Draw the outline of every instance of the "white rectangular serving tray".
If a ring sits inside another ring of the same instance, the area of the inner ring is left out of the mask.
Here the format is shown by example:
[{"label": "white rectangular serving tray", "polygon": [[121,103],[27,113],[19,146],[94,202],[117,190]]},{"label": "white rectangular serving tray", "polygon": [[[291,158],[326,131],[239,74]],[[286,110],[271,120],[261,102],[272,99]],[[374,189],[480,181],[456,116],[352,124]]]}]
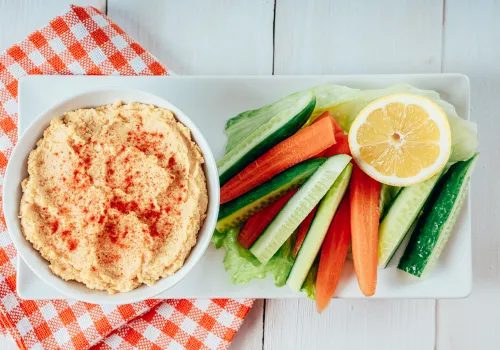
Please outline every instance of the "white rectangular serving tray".
[{"label": "white rectangular serving tray", "polygon": [[[65,99],[84,92],[112,87],[118,87],[143,90],[157,95],[171,102],[187,114],[197,125],[209,143],[217,160],[222,156],[226,141],[223,131],[226,120],[245,110],[254,109],[273,102],[293,92],[325,83],[334,83],[362,89],[384,88],[394,84],[407,83],[423,89],[432,89],[438,91],[444,99],[453,104],[462,118],[469,119],[470,99],[470,85],[467,77],[460,74],[421,74],[415,75],[357,75],[335,76],[205,76],[136,77],[64,76],[29,76],[21,79],[19,87],[19,130],[21,134],[39,114]],[[373,298],[459,298],[469,296],[472,286],[471,229],[471,214],[469,199],[462,211],[453,233],[436,269],[428,279],[418,280],[400,271],[396,268],[402,249],[395,256],[388,268],[379,271],[377,291]],[[201,260],[183,280],[171,289],[157,296],[161,298],[285,298],[305,297],[303,293],[294,293],[286,286],[279,288],[275,287],[271,278],[253,281],[245,285],[233,285],[223,266],[224,249],[217,250],[211,245]],[[17,289],[20,297],[24,299],[64,299],[63,295],[38,279],[22,259],[18,258],[18,270]],[[336,295],[341,298],[363,298],[359,290],[351,261],[347,261]]]}]

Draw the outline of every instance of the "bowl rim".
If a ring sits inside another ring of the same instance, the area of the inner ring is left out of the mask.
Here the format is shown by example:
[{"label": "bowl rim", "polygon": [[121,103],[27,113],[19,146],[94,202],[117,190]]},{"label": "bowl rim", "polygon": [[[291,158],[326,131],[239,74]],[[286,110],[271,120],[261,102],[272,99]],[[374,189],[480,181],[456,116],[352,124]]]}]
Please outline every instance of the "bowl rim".
[{"label": "bowl rim", "polygon": [[[90,89],[64,99],[38,115],[19,137],[17,143],[13,149],[6,169],[3,190],[3,208],[7,229],[19,255],[33,272],[43,281],[69,298],[91,303],[110,304],[122,304],[138,302],[151,298],[173,287],[187,275],[203,256],[210,243],[212,234],[215,228],[219,207],[220,186],[216,162],[210,147],[202,133],[195,124],[183,111],[167,100],[152,93],[137,89],[131,89],[123,87],[111,87],[100,89]],[[152,286],[143,285],[131,291],[111,294],[105,291],[92,290],[82,283],[74,281],[66,281],[52,273],[48,266],[48,261],[44,259],[26,238],[22,232],[18,214],[21,195],[20,183],[28,176],[26,169],[28,154],[36,147],[36,142],[43,137],[43,132],[48,126],[51,120],[58,118],[65,112],[80,108],[90,108],[110,104],[117,101],[145,103],[169,109],[174,113],[176,119],[190,130],[192,138],[200,149],[205,160],[204,166],[208,192],[208,201],[207,214],[203,224],[198,233],[196,243],[191,250],[182,267],[170,276],[161,278]],[[91,104],[83,102],[94,98],[108,100],[110,102]],[[78,105],[79,107],[66,108],[64,107]]]}]

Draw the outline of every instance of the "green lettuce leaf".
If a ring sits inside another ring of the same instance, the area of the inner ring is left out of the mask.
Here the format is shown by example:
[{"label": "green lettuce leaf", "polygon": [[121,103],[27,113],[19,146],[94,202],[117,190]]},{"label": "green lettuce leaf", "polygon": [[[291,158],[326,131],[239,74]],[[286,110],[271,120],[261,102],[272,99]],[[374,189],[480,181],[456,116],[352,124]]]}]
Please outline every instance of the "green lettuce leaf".
[{"label": "green lettuce leaf", "polygon": [[225,269],[230,272],[230,276],[232,284],[244,284],[248,283],[253,279],[264,279],[268,274],[272,274],[276,286],[280,287],[284,285],[294,262],[292,251],[294,237],[290,237],[267,264],[263,265],[258,260],[249,250],[240,245],[237,239],[241,228],[233,228],[224,233],[215,232],[211,241],[224,247],[226,251],[225,256],[223,261]]},{"label": "green lettuce leaf", "polygon": [[317,258],[310,270],[301,288],[301,292],[304,292],[310,300],[315,300],[316,281],[319,263],[318,259]]},{"label": "green lettuce leaf", "polygon": [[281,247],[265,266],[266,266],[266,271],[272,274],[274,279],[275,285],[279,287],[285,285],[287,279],[292,267],[294,262],[293,253],[293,248],[295,243],[296,234],[294,233]]},{"label": "green lettuce leaf", "polygon": [[[338,85],[328,84],[323,84],[325,85],[320,85],[313,88],[312,91],[316,96],[316,105],[314,110],[309,120],[304,126],[308,126],[315,120],[323,113],[328,110],[333,106],[339,106],[352,100],[358,96],[360,90]],[[345,129],[344,125],[340,125]]]},{"label": "green lettuce leaf", "polygon": [[215,229],[212,237],[211,240],[215,247],[218,249],[223,245],[224,238],[226,237],[227,232],[224,232],[222,233],[216,230]]},{"label": "green lettuce leaf", "polygon": [[224,248],[226,249],[226,253],[223,262],[225,269],[230,272],[231,282],[235,284],[244,284],[249,282],[253,279],[261,279],[265,278],[266,274],[265,268],[249,250],[241,246],[237,240],[240,230],[239,228],[233,228],[228,231],[223,243]]},{"label": "green lettuce leaf", "polygon": [[450,125],[452,140],[452,147],[449,162],[452,163],[469,159],[474,155],[478,145],[477,134],[477,125],[474,123],[460,118],[456,112],[455,107],[446,101],[439,99],[433,99],[445,112],[448,117]]}]

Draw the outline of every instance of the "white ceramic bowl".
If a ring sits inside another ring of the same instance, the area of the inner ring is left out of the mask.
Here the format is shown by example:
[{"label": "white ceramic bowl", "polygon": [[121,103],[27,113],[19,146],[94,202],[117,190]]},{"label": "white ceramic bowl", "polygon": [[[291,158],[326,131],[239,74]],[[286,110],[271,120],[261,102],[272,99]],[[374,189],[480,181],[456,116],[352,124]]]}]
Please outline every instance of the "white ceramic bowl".
[{"label": "white ceramic bowl", "polygon": [[[216,163],[207,142],[195,124],[179,109],[167,101],[157,96],[141,91],[116,88],[89,92],[75,96],[62,102],[39,116],[29,127],[20,138],[10,157],[5,176],[3,192],[3,208],[8,229],[11,237],[21,257],[37,276],[51,286],[63,293],[69,298],[93,303],[112,304],[120,304],[140,301],[150,298],[167,290],[180,281],[193,267],[199,260],[207,248],[216,224],[219,207],[219,183]],[[200,148],[205,159],[204,169],[207,179],[209,201],[207,217],[198,235],[198,240],[182,267],[174,275],[160,279],[152,286],[144,285],[132,291],[110,295],[104,291],[91,290],[81,283],[73,281],[68,282],[55,275],[50,271],[48,262],[33,248],[31,243],[26,240],[21,230],[20,220],[18,216],[21,196],[21,181],[27,177],[27,162],[29,154],[35,147],[37,141],[43,136],[43,132],[49,125],[51,120],[59,117],[65,112],[80,108],[96,107],[112,103],[119,100],[126,102],[140,102],[170,109],[175,115],[178,120],[191,130],[192,136]]]}]

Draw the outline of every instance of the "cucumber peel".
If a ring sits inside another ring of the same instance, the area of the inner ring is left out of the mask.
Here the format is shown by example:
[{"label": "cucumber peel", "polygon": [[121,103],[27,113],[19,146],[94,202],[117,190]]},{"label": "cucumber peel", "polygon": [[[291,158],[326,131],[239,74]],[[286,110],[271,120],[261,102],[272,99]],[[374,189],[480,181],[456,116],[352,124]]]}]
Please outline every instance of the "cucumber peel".
[{"label": "cucumber peel", "polygon": [[398,265],[398,269],[402,270],[418,277],[424,277],[428,275],[436,265],[439,258],[451,234],[453,228],[465,199],[472,172],[477,161],[478,154],[476,153],[473,157],[466,161],[461,161],[453,164],[440,181],[433,192],[428,202],[407,247]]},{"label": "cucumber peel", "polygon": [[344,195],[347,189],[352,172],[352,164],[348,164],[322,199],[319,205],[315,216],[298,254],[286,283],[294,291],[299,291],[304,282],[319,251],[333,218]]},{"label": "cucumber peel", "polygon": [[304,184],[287,203],[251,247],[250,250],[262,264],[266,264],[269,260],[294,231],[327,192],[350,161],[352,157],[345,155],[337,155],[327,159]]}]

